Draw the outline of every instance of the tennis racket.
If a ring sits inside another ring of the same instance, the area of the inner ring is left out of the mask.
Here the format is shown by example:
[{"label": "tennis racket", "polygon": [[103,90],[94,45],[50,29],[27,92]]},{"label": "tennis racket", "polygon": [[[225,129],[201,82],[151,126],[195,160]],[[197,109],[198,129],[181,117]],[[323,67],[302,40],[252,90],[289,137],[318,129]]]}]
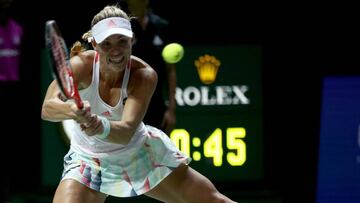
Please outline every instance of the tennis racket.
[{"label": "tennis racket", "polygon": [[83,103],[78,92],[77,85],[74,81],[73,74],[69,60],[70,58],[68,50],[65,42],[63,38],[57,25],[56,21],[52,20],[46,21],[45,30],[45,37],[46,47],[48,54],[50,66],[53,77],[57,82],[62,94],[68,99],[73,99],[79,109],[83,109]]}]

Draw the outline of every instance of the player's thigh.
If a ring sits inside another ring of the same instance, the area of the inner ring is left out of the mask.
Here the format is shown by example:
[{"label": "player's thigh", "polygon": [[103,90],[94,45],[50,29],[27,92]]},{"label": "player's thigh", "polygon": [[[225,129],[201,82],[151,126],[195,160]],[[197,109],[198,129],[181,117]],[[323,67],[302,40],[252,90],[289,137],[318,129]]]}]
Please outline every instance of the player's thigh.
[{"label": "player's thigh", "polygon": [[184,202],[197,202],[201,203],[206,202],[211,202],[219,195],[220,195],[212,183],[205,177],[190,167],[186,165],[181,165],[176,169],[157,186],[152,190],[145,195],[158,199],[160,201],[177,203]]},{"label": "player's thigh", "polygon": [[53,201],[53,203],[65,203],[63,202],[72,203],[103,203],[105,200],[107,196],[104,194],[91,189],[76,181],[71,179],[68,179],[61,181],[58,187],[57,187]]}]

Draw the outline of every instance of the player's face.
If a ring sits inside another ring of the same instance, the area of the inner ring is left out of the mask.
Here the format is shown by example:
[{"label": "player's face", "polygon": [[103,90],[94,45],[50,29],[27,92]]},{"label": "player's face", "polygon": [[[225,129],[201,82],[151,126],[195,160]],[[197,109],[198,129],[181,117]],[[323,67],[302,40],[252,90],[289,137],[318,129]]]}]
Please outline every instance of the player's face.
[{"label": "player's face", "polygon": [[125,36],[117,34],[110,36],[104,40],[104,41],[97,45],[98,47],[98,51],[100,54],[100,56],[104,57],[105,55],[106,63],[109,65],[116,67],[123,67],[127,65],[129,58],[130,60],[131,50],[131,44],[132,46],[131,38],[129,38]]}]

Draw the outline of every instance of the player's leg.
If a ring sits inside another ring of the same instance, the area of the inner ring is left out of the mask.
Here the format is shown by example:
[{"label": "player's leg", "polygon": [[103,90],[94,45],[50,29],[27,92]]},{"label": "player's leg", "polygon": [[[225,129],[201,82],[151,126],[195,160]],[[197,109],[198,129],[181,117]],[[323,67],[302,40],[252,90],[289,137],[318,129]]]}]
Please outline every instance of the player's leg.
[{"label": "player's leg", "polygon": [[71,179],[68,179],[61,181],[58,187],[57,188],[53,201],[53,203],[65,203],[63,202],[70,203],[103,203],[105,200],[107,196],[104,194],[91,189],[76,181]]},{"label": "player's leg", "polygon": [[171,203],[231,203],[235,202],[227,197],[220,193],[210,181],[205,177],[190,167],[186,165],[182,164],[167,177],[157,186],[149,192],[146,195],[164,202]]}]

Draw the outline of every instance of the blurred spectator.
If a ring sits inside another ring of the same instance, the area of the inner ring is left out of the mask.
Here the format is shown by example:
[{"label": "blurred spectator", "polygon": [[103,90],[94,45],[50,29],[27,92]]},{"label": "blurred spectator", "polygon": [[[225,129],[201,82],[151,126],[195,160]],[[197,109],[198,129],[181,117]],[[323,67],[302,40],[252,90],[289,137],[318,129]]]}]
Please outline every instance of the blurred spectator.
[{"label": "blurred spectator", "polygon": [[[15,144],[17,149],[23,149],[21,142],[15,140],[20,138],[17,135],[18,130],[14,130],[18,127],[15,120],[19,118],[20,111],[18,107],[19,99],[17,99],[17,95],[19,95],[19,91],[21,91],[19,82],[20,80],[20,67],[22,62],[21,55],[23,47],[23,27],[14,19],[12,14],[14,2],[13,0],[0,0],[0,93],[1,99],[0,104],[4,108],[2,112],[7,117],[2,123],[2,143]],[[2,155],[2,161],[3,165],[0,171],[2,175],[0,182],[1,186],[0,202],[10,202],[11,196],[14,192],[15,188],[20,187],[15,180],[21,179],[22,175],[18,174],[19,170],[19,163],[20,161],[14,153],[6,150],[10,149],[2,145],[0,152]],[[17,151],[20,155],[22,151]],[[26,140],[22,139],[23,143]]]},{"label": "blurred spectator", "polygon": [[13,19],[10,14],[10,8],[13,1],[11,0],[0,0],[0,81],[18,81],[20,78],[20,58],[23,33],[23,27]]}]

